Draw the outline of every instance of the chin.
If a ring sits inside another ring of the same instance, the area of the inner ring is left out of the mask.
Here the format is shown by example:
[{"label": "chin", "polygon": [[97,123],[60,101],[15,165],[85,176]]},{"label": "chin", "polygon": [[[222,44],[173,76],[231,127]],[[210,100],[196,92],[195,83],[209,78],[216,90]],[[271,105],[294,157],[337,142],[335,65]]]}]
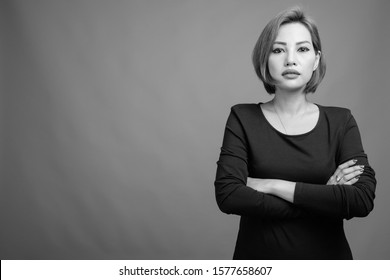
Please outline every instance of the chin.
[{"label": "chin", "polygon": [[276,88],[283,91],[290,92],[303,91],[306,86],[306,84],[298,86],[276,86]]},{"label": "chin", "polygon": [[307,84],[307,83],[295,81],[294,82],[293,80],[286,83],[286,81],[284,81],[278,85],[276,85],[276,89],[277,88],[284,91],[297,91],[301,90],[303,91]]}]

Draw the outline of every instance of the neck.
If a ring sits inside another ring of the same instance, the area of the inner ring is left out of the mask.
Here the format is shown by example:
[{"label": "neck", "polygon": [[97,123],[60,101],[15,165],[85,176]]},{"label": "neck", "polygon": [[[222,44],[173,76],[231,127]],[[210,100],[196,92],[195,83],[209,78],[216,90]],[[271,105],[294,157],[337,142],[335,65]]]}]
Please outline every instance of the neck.
[{"label": "neck", "polygon": [[275,95],[274,99],[272,100],[273,104],[278,110],[278,111],[291,116],[295,116],[301,114],[303,114],[306,110],[309,103],[308,101],[305,93],[292,93],[290,92],[286,93],[280,92],[276,92]]}]

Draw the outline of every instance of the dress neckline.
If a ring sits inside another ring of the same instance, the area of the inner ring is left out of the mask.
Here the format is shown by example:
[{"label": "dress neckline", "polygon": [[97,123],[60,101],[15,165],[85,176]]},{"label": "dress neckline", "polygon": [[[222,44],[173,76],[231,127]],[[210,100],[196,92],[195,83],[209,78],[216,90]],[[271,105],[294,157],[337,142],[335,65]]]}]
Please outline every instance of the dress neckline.
[{"label": "dress neckline", "polygon": [[280,131],[273,126],[268,120],[265,116],[262,107],[261,109],[261,104],[263,104],[263,102],[259,102],[257,105],[258,110],[259,108],[260,114],[260,115],[265,121],[270,128],[279,134],[283,136],[290,137],[296,137],[305,136],[312,133],[312,132],[316,130],[319,125],[321,120],[322,120],[322,115],[323,113],[322,106],[319,105],[315,103],[312,103],[317,106],[319,110],[319,115],[315,126],[310,130],[306,132],[299,134],[287,134]]}]

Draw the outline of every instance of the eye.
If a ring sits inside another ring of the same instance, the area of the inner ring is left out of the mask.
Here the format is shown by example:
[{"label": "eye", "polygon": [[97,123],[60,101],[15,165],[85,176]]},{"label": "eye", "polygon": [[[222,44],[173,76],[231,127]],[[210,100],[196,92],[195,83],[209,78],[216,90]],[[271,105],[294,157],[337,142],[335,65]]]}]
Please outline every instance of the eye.
[{"label": "eye", "polygon": [[298,52],[307,52],[311,50],[307,47],[300,47],[298,50]]},{"label": "eye", "polygon": [[282,52],[284,50],[281,48],[276,48],[272,50],[272,54],[273,53],[277,54]]}]

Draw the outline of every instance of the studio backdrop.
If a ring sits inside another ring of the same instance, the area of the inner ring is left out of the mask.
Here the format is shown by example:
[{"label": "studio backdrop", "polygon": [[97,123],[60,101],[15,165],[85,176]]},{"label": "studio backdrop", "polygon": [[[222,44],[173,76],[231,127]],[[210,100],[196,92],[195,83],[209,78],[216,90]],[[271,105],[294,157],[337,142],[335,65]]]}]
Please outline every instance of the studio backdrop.
[{"label": "studio backdrop", "polygon": [[231,106],[237,103],[255,103],[271,99],[255,75],[250,59],[253,46],[266,23],[280,11],[299,4],[315,19],[318,24],[328,68],[325,78],[318,90],[310,99],[317,103],[351,108],[360,128],[364,146],[378,179],[375,209],[367,218],[346,221],[346,230],[355,259],[390,259],[390,245],[388,168],[390,135],[389,92],[389,1],[319,0],[310,1],[158,0],[81,0],[77,1],[45,0],[2,0],[0,6],[1,16],[1,131],[0,240],[0,259],[231,259],[237,232],[239,217],[221,213],[216,204],[213,184],[225,123]]}]

